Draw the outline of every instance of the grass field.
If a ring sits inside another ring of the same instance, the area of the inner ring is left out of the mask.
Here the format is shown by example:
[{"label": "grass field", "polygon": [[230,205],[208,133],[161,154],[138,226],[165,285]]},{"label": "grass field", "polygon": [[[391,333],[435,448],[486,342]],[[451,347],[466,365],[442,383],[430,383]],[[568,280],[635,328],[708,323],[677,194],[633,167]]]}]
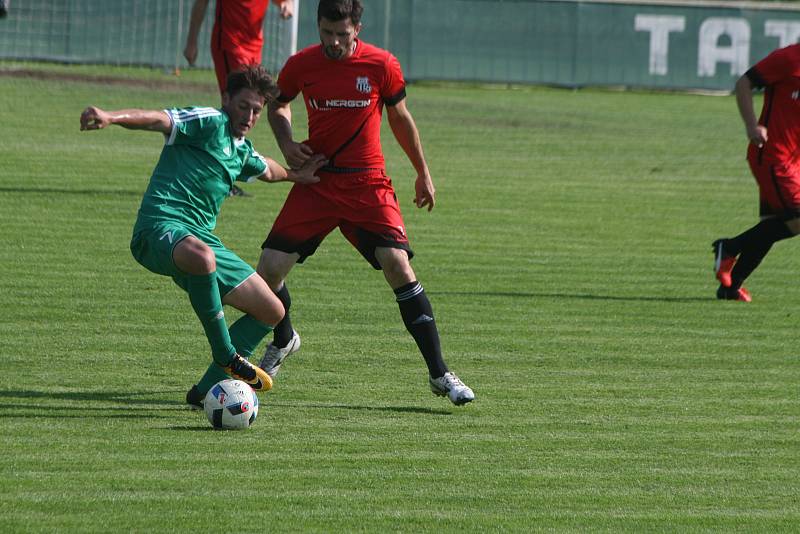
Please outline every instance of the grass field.
[{"label": "grass field", "polygon": [[[751,304],[715,301],[709,242],[719,236],[737,233],[757,220],[756,190],[744,161],[745,137],[731,97],[422,85],[409,88],[409,106],[417,119],[438,190],[438,205],[431,214],[412,208],[413,171],[386,129],[384,146],[417,258],[412,262],[434,305],[448,363],[476,392],[477,401],[460,409],[429,393],[423,364],[384,282],[336,232],[290,279],[295,324],[303,337],[303,349],[286,363],[273,391],[261,396],[261,416],[249,432],[213,432],[202,414],[186,410],[183,395],[209,363],[208,346],[184,294],[169,281],[139,267],[127,251],[131,226],[162,141],[158,135],[117,129],[79,133],[78,116],[88,103],[109,108],[217,104],[214,88],[176,82],[140,86],[0,76],[0,351],[0,478],[0,532],[205,532],[756,531],[796,531],[800,515],[800,360],[797,349],[798,261],[794,242],[779,243],[747,284],[755,298]],[[217,229],[224,242],[252,263],[289,186],[254,184],[245,187],[252,196],[227,200]],[[277,154],[265,121],[250,136],[262,154]],[[305,114],[296,106],[296,122],[303,125]]]}]

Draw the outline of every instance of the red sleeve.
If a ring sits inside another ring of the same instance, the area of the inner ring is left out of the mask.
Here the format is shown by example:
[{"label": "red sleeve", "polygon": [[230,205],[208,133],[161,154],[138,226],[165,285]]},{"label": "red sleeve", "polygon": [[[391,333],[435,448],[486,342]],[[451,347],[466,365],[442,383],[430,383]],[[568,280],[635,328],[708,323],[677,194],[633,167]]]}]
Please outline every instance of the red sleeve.
[{"label": "red sleeve", "polygon": [[393,54],[387,54],[385,70],[385,75],[383,83],[381,87],[380,94],[385,104],[391,106],[396,104],[405,98],[405,83],[401,67],[399,62]]},{"label": "red sleeve", "polygon": [[800,76],[800,46],[793,45],[788,47],[776,50],[760,61],[752,68],[757,76],[758,81],[763,82],[763,85],[772,85],[787,78]]},{"label": "red sleeve", "polygon": [[294,99],[301,90],[299,76],[301,71],[297,66],[297,62],[293,56],[288,59],[286,63],[279,73],[278,86],[280,93],[278,100],[285,103]]}]

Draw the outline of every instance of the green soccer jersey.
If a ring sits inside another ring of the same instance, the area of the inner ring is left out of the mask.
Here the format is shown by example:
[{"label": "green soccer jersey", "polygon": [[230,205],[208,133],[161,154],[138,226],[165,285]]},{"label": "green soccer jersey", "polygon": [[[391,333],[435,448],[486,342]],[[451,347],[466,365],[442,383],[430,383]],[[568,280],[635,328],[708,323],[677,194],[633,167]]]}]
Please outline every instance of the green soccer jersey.
[{"label": "green soccer jersey", "polygon": [[172,130],[168,136],[141,203],[134,232],[147,228],[155,222],[167,220],[178,221],[199,229],[214,230],[222,202],[229,194],[235,181],[252,181],[266,172],[267,166],[266,160],[254,150],[250,141],[244,138],[238,139],[231,134],[228,115],[220,109],[205,107],[190,107],[181,109],[176,108],[165,110],[172,122]]}]

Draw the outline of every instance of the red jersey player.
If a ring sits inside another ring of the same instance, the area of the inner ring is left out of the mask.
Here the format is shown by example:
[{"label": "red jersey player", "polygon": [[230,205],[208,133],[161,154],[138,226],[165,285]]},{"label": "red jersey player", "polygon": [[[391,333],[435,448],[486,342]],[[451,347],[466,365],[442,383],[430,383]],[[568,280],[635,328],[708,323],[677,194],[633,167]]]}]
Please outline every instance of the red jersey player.
[{"label": "red jersey player", "polygon": [[[395,294],[404,324],[415,340],[427,364],[431,390],[459,405],[472,401],[475,395],[444,363],[431,304],[408,262],[413,255],[391,181],[386,175],[380,140],[381,115],[385,107],[392,133],[417,172],[415,204],[419,207],[433,208],[435,191],[415,123],[405,104],[405,84],[399,63],[390,53],[358,39],[362,9],[360,0],[320,0],[318,7],[318,26],[321,44],[304,49],[290,58],[279,75],[280,96],[269,108],[268,117],[279,146],[290,166],[295,168],[316,154],[323,154],[329,163],[317,173],[321,180],[312,187],[293,187],[264,244],[258,270],[285,306],[286,316],[275,328],[275,336],[260,364],[272,377],[277,373],[285,357],[299,349],[300,338],[291,326],[289,311],[291,302],[285,279],[292,267],[312,255],[328,233],[337,228],[375,269],[381,270]],[[301,93],[308,112],[309,140],[300,143],[293,140],[289,103]]]},{"label": "red jersey player", "polygon": [[[747,159],[759,189],[761,222],[736,237],[718,239],[713,244],[716,276],[720,283],[717,293],[718,298],[750,302],[751,296],[741,285],[761,262],[775,242],[800,234],[800,45],[792,45],[773,52],[750,69],[736,82],[735,92],[738,106],[749,140]],[[752,90],[761,87],[766,87],[761,117],[756,121],[752,99]]]},{"label": "red jersey player", "polygon": [[[264,39],[262,25],[270,0],[217,0],[215,18],[211,39],[211,48],[220,94],[224,93],[227,77],[231,72],[239,70],[248,65],[261,64]],[[191,13],[190,22],[184,54],[190,65],[194,65],[198,54],[197,39],[206,11],[209,0],[195,0]],[[281,9],[281,15],[284,19],[292,17],[293,0],[271,0]]]}]

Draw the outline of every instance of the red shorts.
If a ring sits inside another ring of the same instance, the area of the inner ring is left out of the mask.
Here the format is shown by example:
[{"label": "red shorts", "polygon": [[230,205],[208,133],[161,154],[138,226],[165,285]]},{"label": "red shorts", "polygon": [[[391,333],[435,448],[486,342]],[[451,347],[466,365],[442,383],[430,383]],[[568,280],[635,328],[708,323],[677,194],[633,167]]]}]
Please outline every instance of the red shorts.
[{"label": "red shorts", "polygon": [[321,180],[318,184],[293,186],[269,234],[262,247],[300,255],[298,262],[302,263],[308,256],[312,255],[327,235],[337,226],[347,239],[375,269],[382,269],[375,256],[375,247],[399,248],[406,251],[410,259],[414,255],[405,232],[405,226],[390,179],[382,173],[365,176],[341,175],[319,172]]},{"label": "red shorts", "polygon": [[211,52],[219,88],[221,94],[225,92],[227,85],[227,78],[230,73],[235,71],[242,70],[245,66],[253,64],[261,64],[262,55],[260,51],[256,54],[242,49],[226,50],[220,49],[212,43]]},{"label": "red shorts", "polygon": [[800,169],[790,169],[781,165],[772,164],[767,162],[759,163],[756,158],[748,158],[748,162],[759,188],[760,213],[761,217],[776,216],[785,219],[796,218],[800,213]]}]

